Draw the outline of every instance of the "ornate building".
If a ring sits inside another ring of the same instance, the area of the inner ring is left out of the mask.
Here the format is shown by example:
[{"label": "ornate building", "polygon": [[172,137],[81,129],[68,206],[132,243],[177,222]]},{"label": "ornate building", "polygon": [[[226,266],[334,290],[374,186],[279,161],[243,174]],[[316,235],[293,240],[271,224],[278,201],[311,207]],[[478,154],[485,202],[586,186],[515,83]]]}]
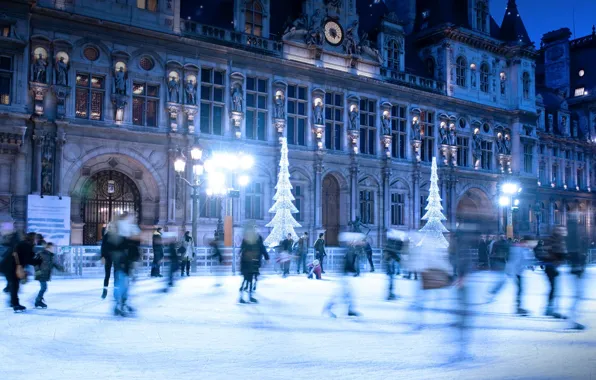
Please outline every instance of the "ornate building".
[{"label": "ornate building", "polygon": [[427,194],[432,156],[439,157],[441,191],[450,230],[469,211],[481,214],[488,232],[503,231],[507,212],[497,204],[501,182],[516,181],[522,186],[519,211],[513,214],[515,233],[547,233],[553,224],[564,224],[569,211],[584,210],[585,233],[593,236],[594,197],[590,189],[594,176],[592,139],[596,138],[596,78],[587,65],[596,52],[594,35],[570,42],[565,31],[546,33],[542,50],[536,51],[528,37],[514,0],[510,0],[500,27],[488,12],[489,0],[286,0],[215,0],[190,12],[178,0],[0,0],[0,218],[25,225],[27,194],[71,196],[72,244],[95,244],[102,227],[116,210],[135,210],[144,231],[161,224],[171,229],[189,228],[192,219],[190,190],[175,177],[173,158],[198,143],[208,151],[244,151],[257,157],[250,184],[225,208],[205,194],[200,194],[200,240],[211,238],[221,213],[232,213],[236,224],[253,218],[265,229],[276,181],[280,136],[287,136],[298,221],[311,233],[326,229],[329,244],[358,217],[370,227],[374,244],[381,244],[387,228],[419,228]]}]

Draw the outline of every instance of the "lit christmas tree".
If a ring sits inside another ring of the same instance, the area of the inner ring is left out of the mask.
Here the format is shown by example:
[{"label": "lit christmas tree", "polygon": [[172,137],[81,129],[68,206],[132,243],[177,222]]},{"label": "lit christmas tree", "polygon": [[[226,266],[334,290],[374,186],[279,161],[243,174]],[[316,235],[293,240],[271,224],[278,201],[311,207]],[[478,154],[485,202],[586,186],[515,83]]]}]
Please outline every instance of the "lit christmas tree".
[{"label": "lit christmas tree", "polygon": [[433,156],[431,172],[431,182],[427,201],[426,212],[422,219],[427,221],[424,227],[419,231],[424,233],[424,236],[418,245],[430,248],[446,248],[450,245],[442,233],[448,232],[442,222],[442,221],[447,219],[442,212],[443,208],[441,203],[441,199],[439,191],[436,158]]},{"label": "lit christmas tree", "polygon": [[291,192],[292,188],[290,181],[287,141],[286,138],[282,138],[281,157],[279,165],[280,168],[278,176],[278,181],[275,188],[276,192],[273,198],[275,202],[268,212],[275,213],[275,217],[265,226],[274,228],[264,242],[265,246],[276,246],[290,234],[295,241],[298,237],[294,230],[295,227],[302,227],[295,219],[292,214],[299,212],[293,203],[295,199]]}]

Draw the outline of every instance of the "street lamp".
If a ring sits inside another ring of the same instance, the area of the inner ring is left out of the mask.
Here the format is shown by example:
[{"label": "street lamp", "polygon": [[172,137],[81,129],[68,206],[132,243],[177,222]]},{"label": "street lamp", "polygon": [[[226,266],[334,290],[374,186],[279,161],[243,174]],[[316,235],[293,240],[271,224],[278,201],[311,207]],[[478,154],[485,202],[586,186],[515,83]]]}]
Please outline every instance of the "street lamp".
[{"label": "street lamp", "polygon": [[520,200],[514,197],[514,196],[522,192],[522,188],[518,184],[511,182],[507,182],[501,185],[501,191],[503,195],[499,199],[499,206],[507,208],[507,238],[513,238],[513,210],[519,209]]},{"label": "street lamp", "polygon": [[202,178],[205,169],[202,160],[203,150],[200,146],[196,145],[191,148],[190,152],[192,164],[193,177],[192,182],[183,177],[183,173],[185,172],[187,160],[181,151],[178,154],[174,162],[174,169],[178,174],[178,178],[186,183],[192,190],[191,198],[192,200],[192,213],[193,217],[192,222],[192,236],[195,248],[197,246],[198,230],[199,195],[199,190],[203,183]]}]

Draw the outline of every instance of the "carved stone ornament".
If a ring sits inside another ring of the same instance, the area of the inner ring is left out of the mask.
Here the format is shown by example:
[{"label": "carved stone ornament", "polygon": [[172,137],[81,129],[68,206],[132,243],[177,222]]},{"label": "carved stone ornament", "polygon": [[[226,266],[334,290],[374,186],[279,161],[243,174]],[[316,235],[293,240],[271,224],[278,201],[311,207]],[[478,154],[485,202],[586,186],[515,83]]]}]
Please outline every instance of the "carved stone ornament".
[{"label": "carved stone ornament", "polygon": [[173,133],[178,131],[178,125],[177,121],[178,115],[179,114],[181,110],[181,106],[179,104],[170,102],[168,103],[167,104],[167,108],[169,113],[170,119],[170,127]]},{"label": "carved stone ornament", "polygon": [[198,108],[197,106],[185,105],[184,108],[184,112],[186,115],[187,119],[188,133],[193,134],[195,133],[195,127],[194,123],[195,117],[198,112]]},{"label": "carved stone ornament", "polygon": [[41,83],[34,82],[30,82],[30,89],[34,102],[34,112],[38,115],[43,115],[44,111],[44,100],[48,90],[49,86],[45,84]]},{"label": "carved stone ornament", "polygon": [[65,102],[68,95],[70,95],[71,88],[67,86],[55,85],[52,87],[52,91],[57,101],[57,112],[58,116],[64,116],[66,112],[65,107]]}]

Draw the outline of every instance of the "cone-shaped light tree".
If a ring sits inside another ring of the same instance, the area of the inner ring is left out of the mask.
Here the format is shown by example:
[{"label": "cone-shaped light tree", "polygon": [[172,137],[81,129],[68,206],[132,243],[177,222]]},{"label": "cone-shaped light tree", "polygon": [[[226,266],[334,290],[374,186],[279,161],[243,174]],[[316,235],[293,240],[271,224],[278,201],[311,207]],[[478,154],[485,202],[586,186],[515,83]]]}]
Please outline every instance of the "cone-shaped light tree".
[{"label": "cone-shaped light tree", "polygon": [[293,239],[297,240],[297,235],[294,230],[295,227],[302,227],[295,219],[292,214],[299,212],[293,203],[295,199],[291,191],[293,187],[290,182],[287,139],[282,137],[281,156],[279,166],[280,167],[276,187],[276,193],[273,198],[275,202],[268,212],[275,213],[275,217],[265,226],[274,228],[264,242],[265,246],[276,246],[291,233]]},{"label": "cone-shaped light tree", "polygon": [[436,158],[433,156],[431,171],[431,180],[429,194],[427,201],[426,212],[422,219],[428,222],[419,231],[423,233],[423,237],[419,245],[430,248],[446,248],[450,245],[442,233],[448,232],[442,221],[447,219],[442,212],[443,208],[441,203],[441,199],[439,191]]}]

